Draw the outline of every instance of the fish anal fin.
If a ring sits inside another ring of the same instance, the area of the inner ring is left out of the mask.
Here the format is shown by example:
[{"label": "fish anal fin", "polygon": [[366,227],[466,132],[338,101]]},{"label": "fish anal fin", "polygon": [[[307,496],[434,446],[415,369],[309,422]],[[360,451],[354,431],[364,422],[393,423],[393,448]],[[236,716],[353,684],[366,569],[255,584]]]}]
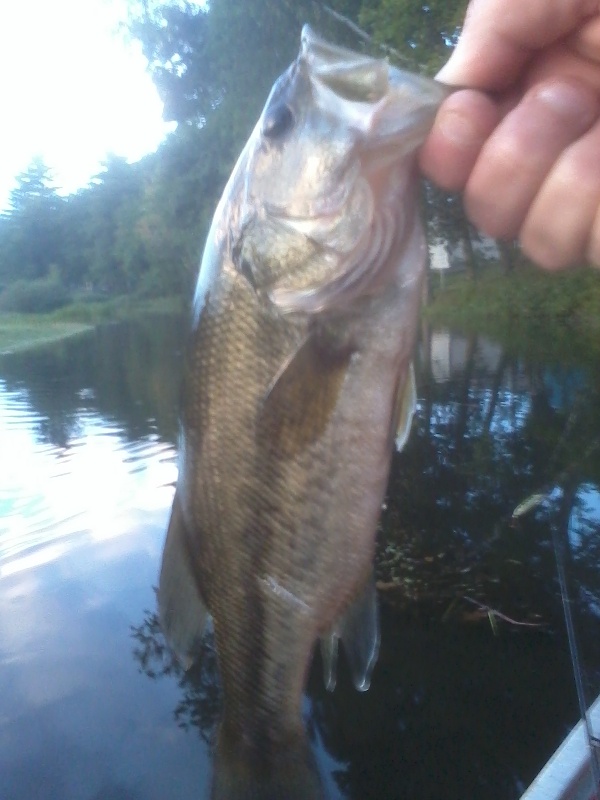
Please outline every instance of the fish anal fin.
[{"label": "fish anal fin", "polygon": [[284,363],[273,379],[264,397],[258,419],[258,430],[261,440],[288,457],[294,456],[319,438],[326,427],[337,404],[353,349],[350,345],[332,347],[312,330]]},{"label": "fish anal fin", "polygon": [[193,574],[186,539],[185,523],[179,500],[176,493],[173,504],[162,559],[157,598],[160,623],[167,640],[178,659],[187,670],[192,665],[204,633],[208,616],[208,612],[200,596],[197,584]]},{"label": "fish anal fin", "polygon": [[413,418],[417,408],[417,402],[416,383],[413,363],[411,361],[407,369],[405,380],[400,382],[400,387],[396,399],[396,403],[394,415],[392,422],[392,437],[394,438],[396,450],[399,452],[403,449],[410,434]]},{"label": "fish anal fin", "polygon": [[321,637],[321,651],[323,659],[325,683],[329,690],[334,689],[336,681],[337,639],[341,639],[355,688],[360,691],[367,691],[370,686],[372,672],[379,654],[380,636],[378,602],[374,579],[371,577],[363,589],[344,613],[327,636]]}]

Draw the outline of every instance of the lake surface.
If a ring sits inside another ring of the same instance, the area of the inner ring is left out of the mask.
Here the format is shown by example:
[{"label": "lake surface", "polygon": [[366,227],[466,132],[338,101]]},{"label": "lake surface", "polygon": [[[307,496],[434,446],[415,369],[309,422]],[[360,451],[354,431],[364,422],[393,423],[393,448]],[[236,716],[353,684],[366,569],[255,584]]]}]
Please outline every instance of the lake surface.
[{"label": "lake surface", "polygon": [[[600,374],[572,346],[534,358],[523,346],[509,352],[487,340],[424,332],[418,357],[419,409],[406,450],[396,455],[376,553],[382,612],[382,651],[369,693],[357,694],[343,668],[334,694],[325,692],[317,656],[310,677],[305,706],[307,726],[331,800],[448,800],[517,798],[579,717],[556,575],[553,537],[563,550],[589,700],[600,692]],[[202,800],[208,796],[212,746],[220,704],[215,657],[209,640],[201,664],[184,675],[170,659],[156,622],[154,590],[176,474],[177,401],[184,323],[162,317],[137,323],[106,326],[72,340],[0,359],[0,793],[1,800]],[[546,499],[517,521],[511,520],[513,509],[535,492]]]}]

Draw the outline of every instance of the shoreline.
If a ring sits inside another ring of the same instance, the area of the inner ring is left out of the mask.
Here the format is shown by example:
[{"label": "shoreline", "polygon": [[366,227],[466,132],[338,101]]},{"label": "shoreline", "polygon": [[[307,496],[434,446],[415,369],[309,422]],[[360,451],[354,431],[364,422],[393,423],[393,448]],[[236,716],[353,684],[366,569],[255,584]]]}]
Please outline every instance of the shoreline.
[{"label": "shoreline", "polygon": [[182,314],[183,302],[178,298],[169,297],[156,299],[146,299],[136,300],[126,296],[93,303],[74,303],[49,314],[25,314],[10,312],[0,313],[0,356],[8,355],[49,344],[91,331],[99,325],[131,319],[145,315],[168,314]]},{"label": "shoreline", "polygon": [[95,325],[87,323],[44,321],[31,320],[25,323],[12,320],[5,322],[0,315],[0,356],[10,355],[30,349],[54,343],[61,340],[86,333],[94,329]]}]

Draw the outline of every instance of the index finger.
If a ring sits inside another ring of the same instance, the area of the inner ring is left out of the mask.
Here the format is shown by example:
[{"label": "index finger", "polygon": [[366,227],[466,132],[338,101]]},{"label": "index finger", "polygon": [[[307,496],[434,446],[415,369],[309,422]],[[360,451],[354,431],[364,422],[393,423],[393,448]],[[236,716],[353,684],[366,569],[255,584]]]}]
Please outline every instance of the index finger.
[{"label": "index finger", "polygon": [[439,80],[449,84],[489,90],[502,90],[514,83],[525,65],[535,52],[571,34],[586,20],[600,13],[597,0],[471,0],[466,16],[463,30],[453,54],[437,76]]}]

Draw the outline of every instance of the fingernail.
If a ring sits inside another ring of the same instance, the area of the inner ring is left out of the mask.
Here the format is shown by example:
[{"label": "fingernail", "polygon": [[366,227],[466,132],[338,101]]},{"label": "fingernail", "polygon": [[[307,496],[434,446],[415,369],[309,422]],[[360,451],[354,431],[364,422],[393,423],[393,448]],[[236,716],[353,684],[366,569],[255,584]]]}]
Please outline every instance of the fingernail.
[{"label": "fingernail", "polygon": [[451,85],[460,83],[461,82],[456,80],[455,75],[460,75],[460,63],[462,60],[461,55],[458,46],[452,53],[449,59],[440,70],[435,77],[438,81]]},{"label": "fingernail", "polygon": [[440,130],[444,137],[452,142],[461,146],[466,146],[471,145],[479,141],[481,137],[478,129],[472,122],[470,117],[461,112],[450,109],[446,110],[442,109],[438,115],[435,125],[439,132]]}]

